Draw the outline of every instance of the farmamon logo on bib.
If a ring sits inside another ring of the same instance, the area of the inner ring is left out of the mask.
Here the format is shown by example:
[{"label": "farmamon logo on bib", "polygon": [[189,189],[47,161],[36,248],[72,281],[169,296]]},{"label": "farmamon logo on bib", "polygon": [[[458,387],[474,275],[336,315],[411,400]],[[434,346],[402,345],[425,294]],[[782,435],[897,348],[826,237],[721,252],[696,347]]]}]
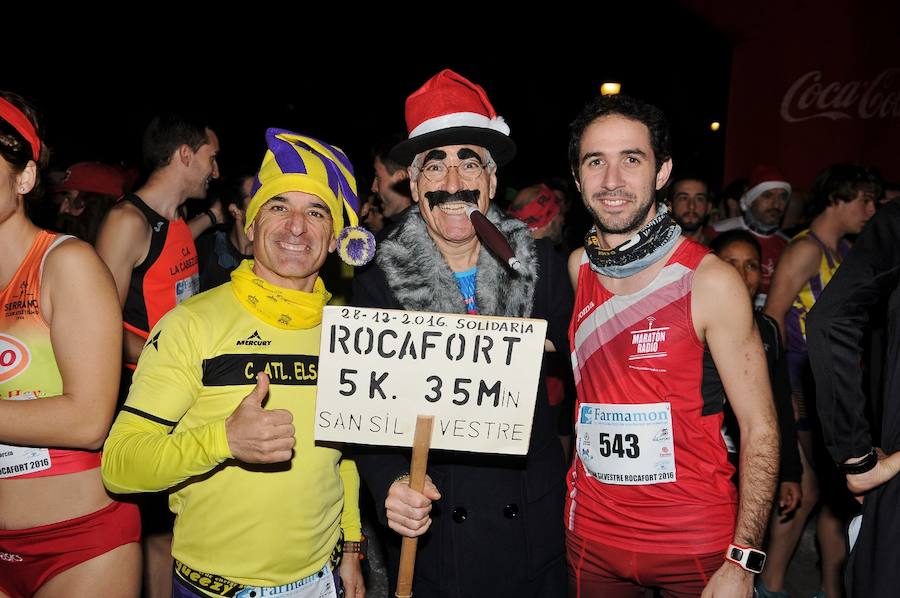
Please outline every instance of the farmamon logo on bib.
[{"label": "farmamon logo on bib", "polygon": [[30,353],[24,343],[17,338],[6,334],[0,334],[0,383],[3,383],[14,378],[26,370],[30,362]]}]

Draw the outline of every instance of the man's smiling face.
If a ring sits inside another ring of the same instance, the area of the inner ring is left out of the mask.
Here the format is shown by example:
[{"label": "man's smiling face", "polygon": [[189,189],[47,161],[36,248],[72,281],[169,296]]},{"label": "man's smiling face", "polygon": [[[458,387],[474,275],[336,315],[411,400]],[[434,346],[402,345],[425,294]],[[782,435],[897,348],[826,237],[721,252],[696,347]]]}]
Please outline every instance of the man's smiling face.
[{"label": "man's smiling face", "polygon": [[472,145],[450,145],[428,150],[419,155],[410,169],[412,192],[432,237],[438,245],[445,243],[466,243],[475,237],[475,231],[465,211],[467,205],[476,206],[483,213],[487,211],[488,205],[496,190],[496,169],[493,162],[489,162],[485,148]]},{"label": "man's smiling face", "polygon": [[248,231],[248,238],[253,242],[254,270],[261,278],[275,285],[296,290],[311,291],[321,268],[328,254],[336,249],[332,216],[325,202],[317,196],[299,191],[291,191],[276,196],[268,200],[260,209]]}]

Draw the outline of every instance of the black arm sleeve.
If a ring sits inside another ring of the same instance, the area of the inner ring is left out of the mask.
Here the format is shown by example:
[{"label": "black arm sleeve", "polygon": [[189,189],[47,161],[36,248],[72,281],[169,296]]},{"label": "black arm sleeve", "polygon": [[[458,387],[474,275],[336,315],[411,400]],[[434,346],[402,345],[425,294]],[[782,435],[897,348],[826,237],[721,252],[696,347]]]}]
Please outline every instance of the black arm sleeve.
[{"label": "black arm sleeve", "polygon": [[819,298],[807,318],[807,342],[817,390],[817,408],[821,421],[825,443],[833,459],[839,464],[849,458],[865,454],[872,446],[871,434],[865,415],[865,401],[861,363],[862,351],[861,343],[871,307],[896,288],[900,269],[900,205],[892,203],[881,209],[860,235],[857,242]]}]

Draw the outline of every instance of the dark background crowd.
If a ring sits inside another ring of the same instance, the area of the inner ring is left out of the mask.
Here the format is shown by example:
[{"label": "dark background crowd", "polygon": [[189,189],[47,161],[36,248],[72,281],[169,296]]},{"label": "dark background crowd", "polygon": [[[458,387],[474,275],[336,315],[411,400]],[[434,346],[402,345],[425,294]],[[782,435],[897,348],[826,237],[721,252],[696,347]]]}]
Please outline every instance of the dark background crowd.
[{"label": "dark background crowd", "polygon": [[[574,186],[565,153],[568,126],[579,106],[596,94],[602,81],[620,81],[623,92],[660,106],[672,125],[675,171],[669,185],[658,193],[658,200],[668,204],[684,233],[708,245],[734,266],[751,271],[748,291],[771,294],[757,304],[785,331],[785,315],[808,280],[790,280],[798,271],[776,260],[766,273],[766,237],[783,238],[777,253],[784,251],[789,239],[813,226],[829,207],[861,200],[860,213],[828,228],[835,243],[822,242],[825,254],[839,243],[851,243],[874,212],[900,197],[896,155],[875,160],[859,144],[837,151],[813,147],[801,161],[816,164],[817,177],[795,178],[798,168],[780,151],[757,153],[739,170],[727,152],[737,143],[728,131],[746,127],[747,115],[733,112],[742,44],[755,33],[698,2],[654,4],[655,18],[637,28],[634,13],[606,6],[588,17],[594,24],[544,23],[518,27],[514,38],[476,42],[440,30],[426,44],[412,38],[405,45],[373,35],[346,60],[297,31],[277,34],[270,45],[248,40],[237,49],[210,32],[185,41],[185,66],[170,70],[161,60],[145,69],[139,60],[113,74],[92,64],[98,54],[74,67],[39,76],[13,68],[4,73],[2,86],[28,98],[41,110],[52,160],[42,196],[33,198],[27,209],[37,225],[94,242],[106,213],[122,195],[140,187],[145,176],[140,159],[140,136],[151,116],[170,109],[202,114],[219,136],[219,178],[211,181],[207,196],[186,203],[186,219],[208,215],[214,225],[197,239],[202,291],[218,284],[250,249],[242,228],[250,182],[264,145],[262,132],[271,125],[302,131],[338,144],[352,159],[363,204],[359,220],[377,236],[386,234],[412,202],[402,167],[388,158],[386,151],[404,136],[401,101],[434,70],[447,66],[484,84],[503,111],[519,149],[516,159],[503,171],[496,203],[527,222],[536,237],[549,237],[564,256],[581,245],[591,220]],[[797,399],[799,381],[788,390],[780,416],[799,426],[783,434],[800,442],[794,491],[780,494],[785,508],[772,514],[769,589],[784,590],[785,572],[807,517],[831,506],[827,492],[846,493],[842,486],[799,479],[822,459]],[[844,547],[828,544],[853,516],[852,503],[847,510],[834,509],[835,528],[819,527],[823,584],[839,579]],[[560,416],[559,434],[565,447],[571,447],[571,374],[564,356],[547,377],[551,400],[570,408]],[[753,227],[753,205],[766,197],[742,201],[759,183],[788,181],[787,193],[777,199],[763,231]],[[875,330],[866,360],[867,386],[874,401],[870,412],[877,431],[883,340]],[[350,277],[334,258],[323,275],[338,302],[346,300]],[[464,6],[448,9],[460,30],[470,26]],[[784,142],[784,132],[759,129],[774,148]],[[746,232],[715,244],[714,238],[735,227]],[[750,19],[757,27],[773,10],[765,7]],[[779,531],[777,522],[794,518],[793,531]],[[736,257],[724,252],[742,243],[748,251]],[[512,26],[512,15],[496,14],[492,17]],[[782,27],[771,36],[789,46]],[[883,120],[897,130],[897,111]],[[803,2],[789,5],[787,13],[800,14]],[[229,69],[228,59],[241,53],[240,65]],[[802,22],[796,21],[792,32],[802,38]],[[744,218],[743,225],[723,225],[724,221]],[[874,3],[872,14],[892,10]],[[770,169],[761,176],[753,170],[759,166]]]}]

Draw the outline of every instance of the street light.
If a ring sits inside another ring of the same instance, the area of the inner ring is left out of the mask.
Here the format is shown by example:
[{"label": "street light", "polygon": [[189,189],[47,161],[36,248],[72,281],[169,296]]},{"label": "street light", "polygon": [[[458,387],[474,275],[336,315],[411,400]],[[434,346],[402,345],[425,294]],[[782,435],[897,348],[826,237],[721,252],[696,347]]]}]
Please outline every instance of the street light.
[{"label": "street light", "polygon": [[718,121],[715,121],[710,124],[710,130],[714,132],[718,131],[719,130],[721,125]]},{"label": "street light", "polygon": [[617,82],[603,82],[600,87],[601,95],[614,95],[620,93],[621,88],[621,84]]}]

